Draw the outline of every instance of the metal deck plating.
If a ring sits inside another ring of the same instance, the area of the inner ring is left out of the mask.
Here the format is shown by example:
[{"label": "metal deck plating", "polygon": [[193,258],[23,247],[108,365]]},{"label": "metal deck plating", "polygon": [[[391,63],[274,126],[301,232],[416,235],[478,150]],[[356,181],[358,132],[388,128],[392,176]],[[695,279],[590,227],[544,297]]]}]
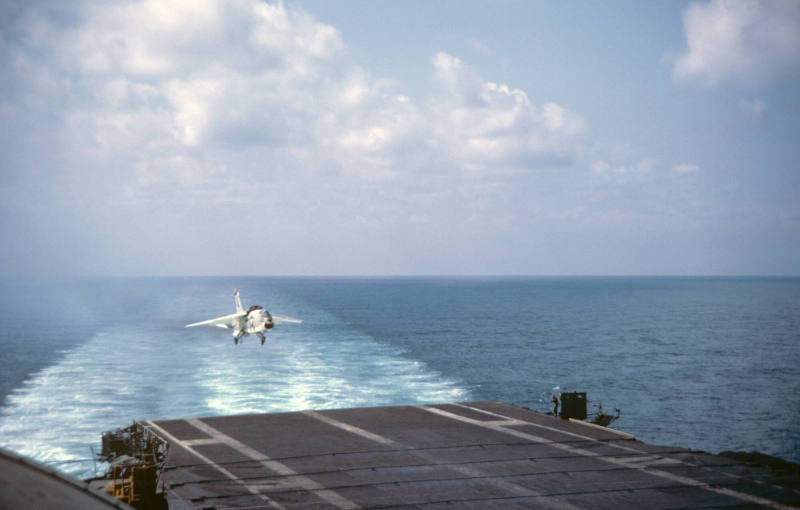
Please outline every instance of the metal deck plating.
[{"label": "metal deck plating", "polygon": [[171,444],[163,477],[169,488],[169,508],[336,508],[340,509],[413,507],[424,508],[548,508],[571,509],[630,508],[793,508],[800,504],[797,473],[780,477],[769,470],[686,449],[647,445],[619,431],[557,418],[499,402],[365,408],[155,421],[144,423]]}]

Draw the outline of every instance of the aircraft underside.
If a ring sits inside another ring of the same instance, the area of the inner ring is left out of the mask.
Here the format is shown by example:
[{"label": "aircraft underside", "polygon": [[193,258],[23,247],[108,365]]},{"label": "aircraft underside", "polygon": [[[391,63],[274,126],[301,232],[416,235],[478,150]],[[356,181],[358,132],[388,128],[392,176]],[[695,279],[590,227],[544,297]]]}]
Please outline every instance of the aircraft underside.
[{"label": "aircraft underside", "polygon": [[265,333],[261,331],[249,331],[235,330],[233,334],[234,344],[238,345],[240,339],[250,334],[257,335],[260,339],[261,345],[264,345],[265,341]]}]

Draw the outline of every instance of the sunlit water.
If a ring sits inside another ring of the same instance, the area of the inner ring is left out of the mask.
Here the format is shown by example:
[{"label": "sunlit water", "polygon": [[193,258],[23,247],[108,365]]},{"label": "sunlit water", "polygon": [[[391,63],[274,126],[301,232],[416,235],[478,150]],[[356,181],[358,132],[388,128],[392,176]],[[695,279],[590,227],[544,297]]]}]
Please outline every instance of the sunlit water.
[{"label": "sunlit water", "polygon": [[[92,476],[97,468],[91,459],[104,431],[130,424],[133,420],[471,400],[501,400],[545,411],[552,391],[587,390],[591,403],[620,408],[623,416],[613,425],[646,441],[709,450],[758,450],[798,462],[800,437],[800,279],[603,278],[430,278],[416,279],[234,278],[178,279],[114,279],[67,281],[1,282],[0,345],[4,352],[0,389],[5,398],[0,413],[0,445],[80,477]],[[185,329],[184,324],[233,312],[232,287],[239,286],[246,306],[259,303],[274,312],[303,318],[303,324],[284,324],[269,332],[266,346],[249,336],[236,346],[227,330],[212,327]]]}]

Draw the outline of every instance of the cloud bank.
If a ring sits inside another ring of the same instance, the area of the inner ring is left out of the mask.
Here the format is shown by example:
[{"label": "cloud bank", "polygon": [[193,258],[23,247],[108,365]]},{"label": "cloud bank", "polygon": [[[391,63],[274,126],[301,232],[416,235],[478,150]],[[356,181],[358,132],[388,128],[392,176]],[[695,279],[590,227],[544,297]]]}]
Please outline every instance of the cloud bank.
[{"label": "cloud bank", "polygon": [[[536,97],[533,81],[524,87],[483,75],[456,54],[432,46],[418,64],[429,72],[408,90],[401,80],[378,76],[357,63],[342,32],[301,10],[255,0],[171,2],[117,0],[105,3],[44,1],[4,6],[0,50],[4,73],[0,85],[0,166],[0,234],[5,239],[0,258],[5,274],[412,274],[644,272],[677,267],[665,247],[687,246],[728,224],[732,190],[715,184],[714,158],[662,137],[663,151],[628,146],[625,140],[603,140],[577,111],[551,97]],[[778,112],[768,94],[740,107],[750,115]],[[699,80],[711,68],[721,81],[737,79],[722,66],[700,66],[681,79]],[[777,63],[758,72],[775,77],[792,66]],[[780,213],[780,202],[760,215],[765,224]],[[661,122],[665,119],[633,115],[626,122]],[[645,113],[649,98],[630,102]]]},{"label": "cloud bank", "polygon": [[[1,53],[9,76],[4,80],[0,121],[16,128],[0,135],[6,155],[3,161],[3,234],[24,236],[26,242],[4,254],[8,266],[33,264],[35,255],[69,245],[75,256],[62,261],[64,271],[145,271],[156,262],[154,252],[163,251],[164,260],[182,260],[202,252],[206,262],[177,267],[183,272],[203,272],[228,260],[250,260],[247,272],[268,272],[240,250],[266,251],[278,237],[292,250],[311,252],[340,244],[381,243],[386,231],[411,238],[435,223],[470,218],[483,225],[493,176],[559,168],[573,161],[582,142],[584,122],[580,116],[553,102],[535,103],[521,90],[483,79],[464,62],[444,52],[433,54],[430,64],[431,85],[423,97],[409,97],[398,83],[374,76],[353,62],[340,32],[302,11],[253,0],[170,2],[150,1],[70,4],[40,3],[19,10],[7,24]],[[288,262],[274,271],[306,272],[312,256],[305,262]],[[10,219],[22,209],[29,218],[24,225]],[[96,258],[80,245],[92,245]],[[278,254],[266,263],[278,264]]]},{"label": "cloud bank", "polygon": [[758,86],[780,79],[800,76],[800,3],[793,0],[753,0],[747,1],[713,0],[707,3],[692,3],[683,13],[686,50],[674,60],[673,77],[679,81],[694,81],[709,86],[733,83],[749,86]]},{"label": "cloud bank", "polygon": [[209,148],[236,150],[263,147],[327,150],[342,172],[367,178],[400,173],[407,163],[399,153],[409,143],[428,146],[434,159],[448,159],[454,167],[493,172],[496,168],[533,169],[571,156],[583,121],[558,104],[533,105],[523,91],[483,81],[457,58],[440,52],[431,59],[436,82],[427,97],[410,99],[398,90],[398,85],[373,77],[349,60],[341,34],[334,28],[318,22],[304,12],[251,0],[165,3],[151,0],[143,2],[86,3],[78,21],[66,26],[48,11],[31,11],[20,23],[21,40],[7,47],[13,63],[14,83],[23,90],[9,108],[57,115],[53,120],[90,142],[97,155],[129,148],[159,158]]}]

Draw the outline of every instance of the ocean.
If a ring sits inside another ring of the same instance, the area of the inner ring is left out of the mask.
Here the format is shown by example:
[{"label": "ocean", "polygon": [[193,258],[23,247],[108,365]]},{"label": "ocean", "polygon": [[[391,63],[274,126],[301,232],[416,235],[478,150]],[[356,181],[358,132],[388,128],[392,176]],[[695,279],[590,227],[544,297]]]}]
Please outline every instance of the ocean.
[{"label": "ocean", "polygon": [[[129,425],[133,420],[476,400],[499,400],[545,412],[551,411],[550,395],[567,391],[586,391],[590,411],[621,409],[620,417],[612,426],[653,444],[680,446],[716,453],[725,450],[758,451],[800,463],[800,278],[750,277],[178,277],[164,278],[0,279],[0,445],[82,479],[102,472],[104,466],[92,460],[104,431]],[[281,324],[269,332],[264,347],[252,336],[235,345],[228,330],[212,327],[184,328],[185,324],[233,313],[233,287],[239,287],[245,307],[256,303],[277,314],[301,318],[302,324]]]}]

